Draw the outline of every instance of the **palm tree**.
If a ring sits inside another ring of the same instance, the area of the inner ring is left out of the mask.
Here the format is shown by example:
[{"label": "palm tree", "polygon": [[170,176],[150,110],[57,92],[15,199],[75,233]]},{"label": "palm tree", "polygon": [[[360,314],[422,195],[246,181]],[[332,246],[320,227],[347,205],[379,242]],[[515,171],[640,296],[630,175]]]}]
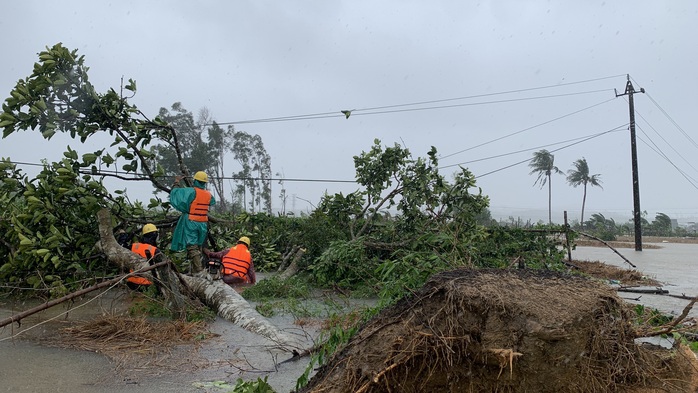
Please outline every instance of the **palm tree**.
[{"label": "palm tree", "polygon": [[553,173],[563,173],[554,164],[554,156],[548,150],[543,149],[533,154],[533,158],[528,165],[533,169],[529,174],[537,173],[538,175],[537,179],[534,185],[539,183],[542,190],[546,183],[548,184],[548,192],[549,196],[548,200],[549,214],[549,223],[552,224],[551,205],[551,177]]},{"label": "palm tree", "polygon": [[587,185],[602,187],[601,186],[600,174],[589,175],[589,169],[586,158],[576,160],[573,164],[574,168],[569,170],[566,179],[568,183],[574,187],[581,185],[585,186],[584,187],[580,222],[583,227],[584,219],[585,202],[587,194]]}]

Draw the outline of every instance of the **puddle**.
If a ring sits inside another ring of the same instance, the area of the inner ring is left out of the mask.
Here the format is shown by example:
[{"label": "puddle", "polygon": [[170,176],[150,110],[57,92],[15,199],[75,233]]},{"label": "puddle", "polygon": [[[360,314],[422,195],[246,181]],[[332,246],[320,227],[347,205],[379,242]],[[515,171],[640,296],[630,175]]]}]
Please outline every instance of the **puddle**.
[{"label": "puddle", "polygon": [[[98,391],[110,393],[133,392],[228,392],[238,379],[253,380],[266,377],[277,393],[294,391],[297,378],[302,375],[310,361],[309,357],[284,363],[291,355],[276,348],[273,342],[219,318],[207,326],[215,336],[197,344],[176,346],[167,355],[167,359],[155,356],[150,363],[133,368],[94,352],[43,346],[38,343],[75,322],[88,320],[104,315],[120,315],[127,312],[130,296],[127,291],[116,289],[103,294],[85,298],[71,305],[59,305],[23,319],[21,325],[14,324],[0,329],[0,377],[4,391],[13,392],[41,391],[82,393]],[[270,319],[273,324],[302,343],[308,348],[312,347],[320,329],[322,319],[309,317],[297,318],[290,314],[277,311]],[[304,302],[298,307],[309,314],[316,315],[360,305],[372,305],[371,300],[357,300],[330,302],[321,298]],[[0,300],[0,320],[35,306],[39,302],[26,302],[15,305]]]}]

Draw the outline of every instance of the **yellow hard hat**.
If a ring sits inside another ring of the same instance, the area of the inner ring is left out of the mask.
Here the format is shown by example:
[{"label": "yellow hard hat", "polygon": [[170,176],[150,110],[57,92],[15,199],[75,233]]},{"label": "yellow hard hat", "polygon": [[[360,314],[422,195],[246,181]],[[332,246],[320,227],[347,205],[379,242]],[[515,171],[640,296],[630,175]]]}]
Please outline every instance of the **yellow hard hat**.
[{"label": "yellow hard hat", "polygon": [[142,230],[142,234],[145,235],[145,234],[157,231],[157,227],[153,224],[151,223],[147,223],[149,224],[144,225]]},{"label": "yellow hard hat", "polygon": [[250,239],[248,237],[244,236],[243,236],[239,238],[238,243],[245,243],[249,248],[250,244]]},{"label": "yellow hard hat", "polygon": [[205,172],[201,171],[197,171],[192,179],[197,180],[206,183],[208,182],[208,176]]}]

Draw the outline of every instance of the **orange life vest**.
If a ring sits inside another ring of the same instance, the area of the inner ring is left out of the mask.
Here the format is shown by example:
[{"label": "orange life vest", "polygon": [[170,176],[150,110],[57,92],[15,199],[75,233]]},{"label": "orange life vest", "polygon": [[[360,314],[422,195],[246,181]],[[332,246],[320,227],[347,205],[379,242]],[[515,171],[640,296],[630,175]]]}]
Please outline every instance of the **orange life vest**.
[{"label": "orange life vest", "polygon": [[188,218],[192,221],[201,222],[208,222],[208,211],[211,199],[211,194],[209,191],[205,190],[195,187],[194,189],[196,193],[194,199],[190,205]]},{"label": "orange life vest", "polygon": [[222,264],[223,266],[221,274],[225,275],[232,275],[247,279],[247,274],[251,265],[251,255],[247,247],[241,243],[230,249],[228,253],[222,258]]},{"label": "orange life vest", "polygon": [[[131,247],[131,251],[143,257],[144,258],[148,258],[146,251],[150,251],[149,252],[151,258],[156,254],[157,248],[151,245],[143,243],[133,243]],[[127,281],[137,285],[142,285],[146,286],[148,285],[152,285],[151,281],[145,278],[138,276],[131,276],[127,278]],[[132,268],[129,272],[133,272]]]}]

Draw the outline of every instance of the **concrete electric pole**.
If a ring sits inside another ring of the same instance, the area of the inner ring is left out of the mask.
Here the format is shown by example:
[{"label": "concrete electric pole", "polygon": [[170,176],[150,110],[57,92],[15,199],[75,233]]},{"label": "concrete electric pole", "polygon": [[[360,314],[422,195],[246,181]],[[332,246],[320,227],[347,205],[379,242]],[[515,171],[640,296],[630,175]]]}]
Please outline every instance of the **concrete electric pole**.
[{"label": "concrete electric pole", "polygon": [[[635,127],[634,102],[633,96],[636,92],[628,74],[625,92],[621,94],[616,91],[616,97],[627,95],[629,104],[630,127],[631,147],[632,175],[634,209],[633,211],[634,225],[635,251],[642,251],[642,238],[641,217],[638,170],[638,164]],[[639,92],[643,93],[646,91],[642,87]]]}]

